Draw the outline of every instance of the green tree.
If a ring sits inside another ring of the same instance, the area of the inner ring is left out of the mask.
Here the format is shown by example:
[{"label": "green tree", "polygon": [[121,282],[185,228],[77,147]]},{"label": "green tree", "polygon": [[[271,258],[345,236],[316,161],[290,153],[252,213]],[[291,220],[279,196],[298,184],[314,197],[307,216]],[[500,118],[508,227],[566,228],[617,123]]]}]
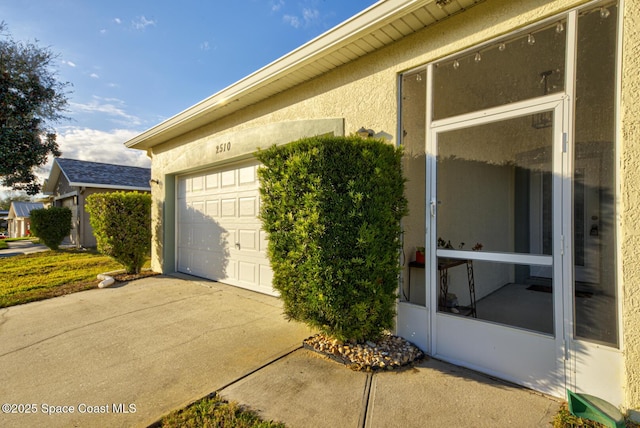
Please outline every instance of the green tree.
[{"label": "green tree", "polygon": [[90,215],[90,223],[97,241],[97,247],[100,252],[111,257],[123,265],[128,273],[139,273],[149,253],[151,244],[151,195],[147,193],[131,192],[115,192],[111,193],[96,193],[87,197],[85,208]]},{"label": "green tree", "polygon": [[6,31],[6,25],[3,21],[0,25],[0,178],[2,185],[17,190],[23,190],[31,195],[38,194],[40,187],[34,172],[34,168],[46,164],[49,155],[61,156],[51,124],[65,118],[63,114],[68,103],[66,89],[70,85],[59,81],[53,67],[56,56],[50,49],[41,47],[34,43],[15,41]]},{"label": "green tree", "polygon": [[31,232],[41,240],[46,246],[52,250],[57,250],[65,237],[69,235],[72,227],[71,223],[72,215],[71,210],[66,207],[51,207],[46,209],[38,209],[30,211]]}]

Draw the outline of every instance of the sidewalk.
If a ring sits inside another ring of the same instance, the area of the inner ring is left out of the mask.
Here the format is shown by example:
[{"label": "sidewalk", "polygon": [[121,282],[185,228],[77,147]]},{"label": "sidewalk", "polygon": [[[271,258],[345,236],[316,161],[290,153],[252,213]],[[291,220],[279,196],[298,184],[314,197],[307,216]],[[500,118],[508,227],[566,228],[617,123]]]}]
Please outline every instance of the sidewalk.
[{"label": "sidewalk", "polygon": [[257,411],[264,419],[284,422],[287,427],[368,427],[375,428],[400,427],[404,428],[415,427],[549,427],[560,406],[559,401],[511,384],[507,384],[472,371],[428,358],[416,367],[404,371],[367,373],[352,371],[309,350],[300,349],[220,391],[223,397],[248,406]]},{"label": "sidewalk", "polygon": [[42,244],[37,244],[29,240],[22,240],[16,241],[7,242],[9,249],[0,249],[0,257],[9,257],[18,255],[23,254],[28,254],[45,251],[49,250],[49,248]]}]

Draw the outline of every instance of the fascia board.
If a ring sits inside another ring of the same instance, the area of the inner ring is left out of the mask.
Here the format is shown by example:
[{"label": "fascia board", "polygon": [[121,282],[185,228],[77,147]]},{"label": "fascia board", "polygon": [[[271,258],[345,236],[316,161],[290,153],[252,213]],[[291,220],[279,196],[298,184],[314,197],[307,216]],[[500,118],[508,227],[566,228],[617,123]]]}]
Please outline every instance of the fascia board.
[{"label": "fascia board", "polygon": [[49,176],[45,181],[42,189],[42,193],[49,195],[54,193],[56,183],[58,182],[61,170],[61,169],[55,157]]},{"label": "fascia board", "polygon": [[70,186],[82,188],[83,187],[87,188],[100,189],[105,189],[126,190],[150,191],[151,191],[151,187],[126,186],[116,185],[89,183],[71,182]]}]

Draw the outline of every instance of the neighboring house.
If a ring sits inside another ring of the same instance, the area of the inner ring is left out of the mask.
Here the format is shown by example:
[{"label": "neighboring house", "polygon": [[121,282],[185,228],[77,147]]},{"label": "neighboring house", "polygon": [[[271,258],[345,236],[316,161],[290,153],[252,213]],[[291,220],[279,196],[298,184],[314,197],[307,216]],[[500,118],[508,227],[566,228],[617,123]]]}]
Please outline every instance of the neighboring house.
[{"label": "neighboring house", "polygon": [[8,236],[12,238],[30,236],[30,212],[35,209],[41,209],[45,208],[44,203],[24,202],[12,201],[8,215]]},{"label": "neighboring house", "polygon": [[121,191],[131,191],[150,192],[150,169],[146,168],[110,164],[69,159],[55,158],[49,177],[45,182],[43,188],[43,193],[52,196],[54,206],[67,207],[72,210],[72,229],[69,239],[70,243],[79,247],[96,247],[96,240],[85,207],[86,198],[91,194],[98,193]]},{"label": "neighboring house", "polygon": [[[404,163],[410,212],[403,222],[403,269],[399,282],[396,333],[416,343],[430,355],[556,396],[565,396],[565,388],[597,395],[640,416],[640,269],[637,262],[640,240],[640,54],[640,2],[569,0],[384,0],[263,68],[125,143],[129,147],[147,151],[152,159],[153,270],[165,272],[180,271],[271,294],[271,272],[265,252],[266,239],[258,218],[259,195],[254,154],[257,148],[285,144],[305,136],[354,134],[364,128],[404,148]],[[414,262],[416,247],[425,247],[425,263]]]}]

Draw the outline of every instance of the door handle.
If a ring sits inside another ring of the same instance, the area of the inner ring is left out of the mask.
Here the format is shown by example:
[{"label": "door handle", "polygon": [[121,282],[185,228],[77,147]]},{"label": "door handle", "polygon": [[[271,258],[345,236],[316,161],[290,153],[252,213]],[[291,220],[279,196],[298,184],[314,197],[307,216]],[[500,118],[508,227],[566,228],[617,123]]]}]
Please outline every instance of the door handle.
[{"label": "door handle", "polygon": [[436,206],[439,204],[441,204],[441,201],[438,201],[434,199],[433,198],[430,202],[430,211],[431,217],[435,217],[436,213]]}]

